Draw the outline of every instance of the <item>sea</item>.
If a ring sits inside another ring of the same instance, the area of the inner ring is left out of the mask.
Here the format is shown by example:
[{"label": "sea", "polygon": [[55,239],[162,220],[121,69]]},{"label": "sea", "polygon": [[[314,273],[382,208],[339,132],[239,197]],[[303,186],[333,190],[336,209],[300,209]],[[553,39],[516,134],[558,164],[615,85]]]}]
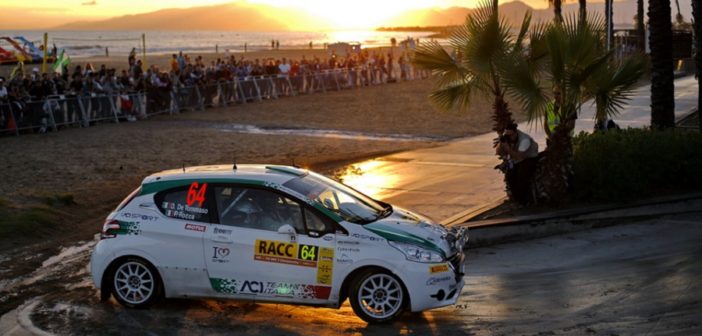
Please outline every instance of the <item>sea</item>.
[{"label": "sea", "polygon": [[[428,39],[432,32],[414,32],[360,31],[350,31],[302,32],[243,32],[221,31],[62,31],[48,31],[48,43],[51,48],[55,44],[59,52],[63,49],[71,57],[105,56],[106,48],[110,55],[127,55],[134,47],[138,53],[142,53],[142,33],[145,39],[147,54],[168,54],[180,52],[189,53],[240,52],[270,49],[272,40],[279,42],[280,49],[292,49],[309,48],[310,41],[315,49],[321,48],[326,44],[338,42],[351,42],[360,43],[363,48],[391,45],[391,39],[395,38],[399,42],[408,38]],[[31,41],[38,47],[42,42],[44,31],[26,30],[14,31],[0,30],[0,35],[9,37],[22,36]],[[12,50],[6,41],[0,39],[0,47]]]}]

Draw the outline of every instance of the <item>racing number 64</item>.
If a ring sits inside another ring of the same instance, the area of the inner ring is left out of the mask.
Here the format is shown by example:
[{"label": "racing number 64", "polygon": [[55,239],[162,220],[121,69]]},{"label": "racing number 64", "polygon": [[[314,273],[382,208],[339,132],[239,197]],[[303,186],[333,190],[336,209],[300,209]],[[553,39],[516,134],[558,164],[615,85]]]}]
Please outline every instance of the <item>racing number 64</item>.
[{"label": "racing number 64", "polygon": [[186,201],[188,206],[192,206],[197,201],[200,208],[205,200],[207,184],[206,182],[200,187],[198,182],[192,182],[189,189],[187,194]]},{"label": "racing number 64", "polygon": [[300,255],[301,259],[306,260],[315,260],[315,250],[316,250],[315,246],[301,245],[301,250]]}]

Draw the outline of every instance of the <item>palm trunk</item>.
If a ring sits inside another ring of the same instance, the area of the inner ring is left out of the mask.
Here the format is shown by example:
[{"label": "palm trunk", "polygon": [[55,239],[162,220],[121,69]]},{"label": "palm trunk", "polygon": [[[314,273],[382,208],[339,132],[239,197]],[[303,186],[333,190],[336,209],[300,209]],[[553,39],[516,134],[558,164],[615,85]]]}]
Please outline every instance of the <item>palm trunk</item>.
[{"label": "palm trunk", "polygon": [[638,47],[640,52],[645,53],[645,41],[646,35],[645,37],[644,13],[644,9],[643,0],[637,0],[637,24],[636,24]]},{"label": "palm trunk", "polygon": [[[493,140],[496,146],[499,142],[499,138],[503,133],[506,127],[514,122],[512,115],[502,93],[496,93],[494,98],[493,107],[493,114],[492,118],[494,123],[493,128],[498,137]],[[513,192],[514,188],[510,183],[510,181],[505,174],[504,178],[505,188],[507,193],[512,201],[515,201]],[[505,158],[500,156],[500,160]],[[503,174],[507,171],[503,170],[502,169]]]},{"label": "palm trunk", "polygon": [[513,118],[507,103],[504,99],[504,93],[500,93],[495,95],[493,105],[493,109],[494,113],[492,118],[494,123],[493,124],[493,130],[497,133],[498,137],[502,134],[507,126],[515,122]]},{"label": "palm trunk", "polygon": [[587,8],[587,4],[586,0],[579,0],[579,18],[580,22],[585,22],[587,18],[587,11],[586,6]]},{"label": "palm trunk", "polygon": [[651,126],[658,129],[670,128],[674,127],[674,88],[673,59],[671,43],[672,39],[672,32],[670,0],[649,0],[648,12],[650,27],[650,32],[649,41],[651,61]]},{"label": "palm trunk", "polygon": [[698,103],[697,108],[699,123],[700,132],[702,132],[702,85],[700,85],[700,80],[702,77],[702,4],[698,1],[692,1],[692,14],[694,21],[694,25],[695,47],[697,51],[695,55],[696,74],[698,79]]},{"label": "palm trunk", "polygon": [[542,152],[534,177],[533,187],[535,196],[538,203],[552,203],[565,200],[572,174],[572,163],[573,159],[572,144],[572,140],[569,134],[571,131],[564,127],[557,127],[551,137],[549,145],[546,150]]},{"label": "palm trunk", "polygon": [[613,0],[605,0],[604,5],[605,3],[605,17],[606,27],[605,27],[607,39],[606,40],[608,50],[613,47],[613,8],[614,4]]},{"label": "palm trunk", "polygon": [[557,23],[562,23],[563,20],[562,15],[562,0],[553,0],[554,10],[554,17]]}]

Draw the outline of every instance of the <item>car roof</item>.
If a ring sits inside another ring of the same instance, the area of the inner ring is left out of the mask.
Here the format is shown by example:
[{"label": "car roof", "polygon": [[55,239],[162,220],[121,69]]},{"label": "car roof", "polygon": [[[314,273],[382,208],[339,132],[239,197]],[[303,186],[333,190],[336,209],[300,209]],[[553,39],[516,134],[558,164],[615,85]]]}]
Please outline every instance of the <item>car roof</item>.
[{"label": "car roof", "polygon": [[295,177],[303,176],[307,174],[307,170],[295,167],[276,165],[250,164],[242,164],[234,165],[231,164],[227,165],[217,165],[186,167],[178,169],[165,170],[148,176],[143,180],[142,185],[159,182],[186,180],[209,179],[225,180],[229,179],[236,181],[246,180],[259,182],[283,184]]}]

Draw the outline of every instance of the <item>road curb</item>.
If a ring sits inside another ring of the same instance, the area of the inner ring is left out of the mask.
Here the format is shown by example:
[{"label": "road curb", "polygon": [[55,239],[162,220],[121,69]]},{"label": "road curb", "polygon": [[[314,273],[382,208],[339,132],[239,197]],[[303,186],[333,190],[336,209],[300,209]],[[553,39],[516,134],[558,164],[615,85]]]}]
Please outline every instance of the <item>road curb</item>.
[{"label": "road curb", "polygon": [[5,336],[28,336],[32,335],[37,336],[53,336],[53,334],[44,331],[36,327],[32,322],[30,316],[36,306],[41,302],[41,298],[39,297],[27,301],[13,310],[0,317],[0,333]]},{"label": "road curb", "polygon": [[541,214],[467,222],[451,225],[468,228],[469,234],[468,248],[485,246],[508,242],[539,238],[552,235],[585,230],[598,227],[610,226],[620,224],[624,221],[641,220],[664,215],[702,212],[702,193],[669,196],[625,203],[564,210]]},{"label": "road curb", "polygon": [[498,206],[503,203],[507,198],[503,196],[493,201],[480,205],[470,208],[467,210],[445,219],[439,223],[443,225],[450,226],[455,225],[467,222],[477,216]]}]

